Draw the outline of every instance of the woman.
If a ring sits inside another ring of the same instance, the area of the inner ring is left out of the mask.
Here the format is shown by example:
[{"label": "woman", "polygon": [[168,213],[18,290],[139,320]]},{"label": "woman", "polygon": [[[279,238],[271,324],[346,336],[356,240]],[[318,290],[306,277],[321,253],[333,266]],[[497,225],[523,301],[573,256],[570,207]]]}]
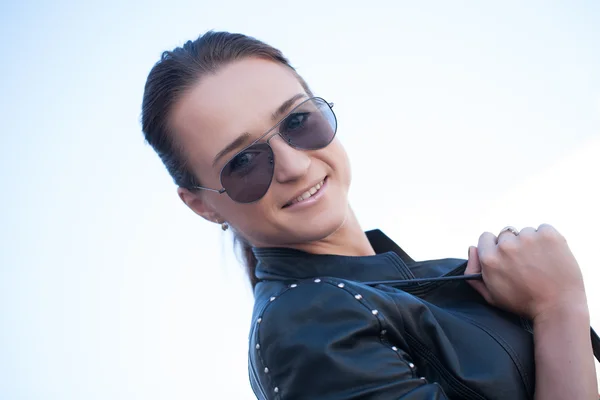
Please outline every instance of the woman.
[{"label": "woman", "polygon": [[347,155],[336,136],[337,123],[331,104],[314,94],[279,51],[251,37],[223,32],[211,32],[164,54],[148,75],[143,101],[142,124],[145,137],[159,155],[177,185],[180,199],[199,216],[232,230],[241,246],[255,295],[254,314],[250,331],[249,368],[251,384],[259,399],[597,399],[586,296],[579,267],[561,235],[548,224],[520,231],[507,227],[497,237],[489,232],[481,235],[478,246],[469,248],[468,262],[454,259],[415,262],[381,231],[363,232],[347,200],[351,176]]}]

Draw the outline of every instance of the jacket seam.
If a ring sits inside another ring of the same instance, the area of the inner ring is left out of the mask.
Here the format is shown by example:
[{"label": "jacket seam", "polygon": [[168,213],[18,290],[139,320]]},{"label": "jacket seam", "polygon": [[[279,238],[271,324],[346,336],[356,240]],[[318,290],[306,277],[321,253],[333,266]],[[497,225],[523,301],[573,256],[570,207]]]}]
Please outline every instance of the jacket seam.
[{"label": "jacket seam", "polygon": [[509,355],[516,367],[522,380],[526,390],[528,394],[533,395],[533,388],[531,384],[530,379],[525,369],[518,356],[514,350],[505,340],[500,337],[496,335],[489,329],[483,325],[467,316],[462,313],[458,313],[454,311],[448,310],[448,312],[455,315],[468,321],[483,331],[496,341],[506,352]]},{"label": "jacket seam", "polygon": [[436,370],[442,379],[460,395],[462,399],[486,399],[482,395],[462,382],[446,369],[442,362],[440,362],[436,355],[432,352],[423,344],[409,333],[405,332],[408,341],[413,343],[414,350],[419,353],[421,353],[421,357],[426,359],[430,366]]},{"label": "jacket seam", "polygon": [[387,252],[385,255],[395,268],[400,275],[405,279],[414,279],[415,277],[413,273],[399,256],[395,253],[391,252]]},{"label": "jacket seam", "polygon": [[[254,329],[256,340],[255,346],[258,345],[260,346],[260,322],[254,322]],[[268,300],[262,307],[260,313],[258,313],[258,321],[260,321],[265,313],[268,307],[272,302]],[[260,347],[254,347],[256,351],[257,357],[260,361],[263,367],[267,368],[265,361],[262,356]],[[264,374],[266,375],[266,379],[270,385],[270,389],[274,392],[277,387],[271,378],[269,374]],[[288,286],[275,293],[274,297],[277,298],[283,295],[283,294],[292,289]],[[258,381],[258,385],[261,386],[261,379],[259,375],[258,371],[255,371],[256,378]],[[276,393],[274,399],[281,399],[280,393]],[[271,396],[264,392],[268,399]],[[253,342],[248,346],[252,349]],[[269,297],[273,299],[273,296]]]}]

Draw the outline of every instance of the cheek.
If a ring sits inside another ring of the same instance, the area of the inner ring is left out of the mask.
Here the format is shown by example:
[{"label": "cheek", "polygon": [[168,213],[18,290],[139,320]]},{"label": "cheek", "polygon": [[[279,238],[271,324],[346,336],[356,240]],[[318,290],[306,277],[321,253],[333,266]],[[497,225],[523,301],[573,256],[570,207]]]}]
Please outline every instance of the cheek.
[{"label": "cheek", "polygon": [[351,168],[349,158],[347,153],[345,149],[339,140],[335,139],[327,148],[330,152],[329,157],[331,161],[331,166],[335,171],[345,182],[350,183],[351,177]]},{"label": "cheek", "polygon": [[270,199],[266,195],[260,202],[249,205],[236,205],[228,210],[228,215],[232,224],[236,227],[240,234],[252,243],[260,243],[264,241],[264,236],[269,237],[273,235],[273,232],[268,232],[274,228],[272,211],[267,205]]}]

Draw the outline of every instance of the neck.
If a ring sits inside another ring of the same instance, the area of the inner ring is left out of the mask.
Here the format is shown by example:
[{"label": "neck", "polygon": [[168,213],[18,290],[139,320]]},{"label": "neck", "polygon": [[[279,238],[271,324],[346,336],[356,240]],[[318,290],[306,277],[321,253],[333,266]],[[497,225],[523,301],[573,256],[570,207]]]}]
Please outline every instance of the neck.
[{"label": "neck", "polygon": [[359,256],[374,255],[375,253],[366,235],[363,231],[357,219],[355,214],[348,204],[348,211],[346,219],[339,229],[330,235],[322,239],[317,241],[299,244],[292,246],[297,249],[314,254],[330,254],[352,256]]}]

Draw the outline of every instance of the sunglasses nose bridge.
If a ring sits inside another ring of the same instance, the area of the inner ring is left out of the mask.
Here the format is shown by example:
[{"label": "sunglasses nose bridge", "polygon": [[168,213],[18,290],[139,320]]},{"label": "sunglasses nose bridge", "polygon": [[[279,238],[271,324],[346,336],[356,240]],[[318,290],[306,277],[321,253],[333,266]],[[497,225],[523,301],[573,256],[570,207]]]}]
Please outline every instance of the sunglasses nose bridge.
[{"label": "sunglasses nose bridge", "polygon": [[293,147],[293,146],[290,140],[286,138],[285,138],[278,130],[268,135],[270,136],[265,140],[265,144],[266,143],[272,148],[270,141],[274,138],[274,137],[279,136],[283,142],[284,142],[288,145]]}]

